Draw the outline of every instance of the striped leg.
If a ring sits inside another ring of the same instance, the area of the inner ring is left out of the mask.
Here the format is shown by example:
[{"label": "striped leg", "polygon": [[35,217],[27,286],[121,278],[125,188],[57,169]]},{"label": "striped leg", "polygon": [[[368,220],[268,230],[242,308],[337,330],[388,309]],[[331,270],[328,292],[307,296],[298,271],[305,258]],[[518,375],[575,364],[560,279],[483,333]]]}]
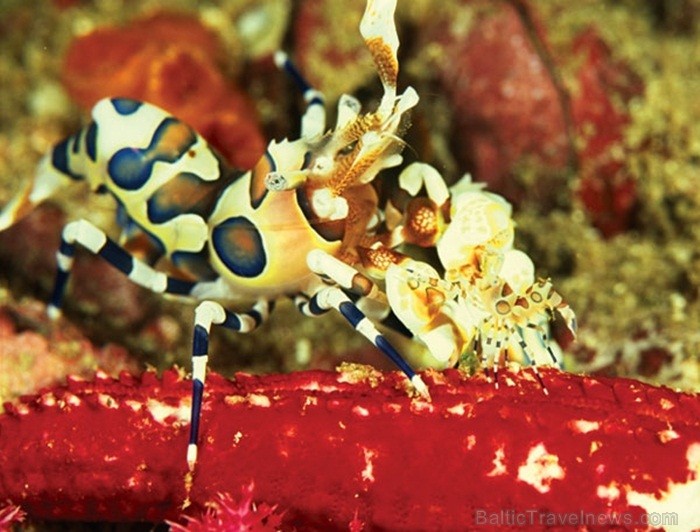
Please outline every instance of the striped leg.
[{"label": "striped leg", "polygon": [[195,313],[192,354],[193,370],[192,376],[193,380],[190,434],[187,452],[187,462],[191,472],[194,468],[197,461],[199,425],[208,357],[208,347],[211,324],[220,325],[238,332],[245,333],[253,331],[265,321],[271,312],[273,306],[270,301],[261,298],[249,311],[238,313],[227,311],[219,303],[212,301],[204,301],[197,306]]},{"label": "striped leg", "polygon": [[498,377],[498,373],[501,355],[504,344],[501,332],[501,326],[498,324],[493,324],[488,318],[483,321],[480,337],[481,359],[481,365],[488,379],[490,380],[489,365],[490,362],[490,369],[493,373],[494,384],[497,390],[499,386]]},{"label": "striped leg", "polygon": [[528,323],[527,328],[533,329],[539,333],[541,342],[545,347],[548,353],[553,364],[559,369],[563,369],[563,361],[558,358],[554,352],[549,342],[549,334],[546,326],[529,324]]},{"label": "striped leg", "polygon": [[[380,316],[374,315],[371,319],[382,326],[391,330],[409,339],[415,338],[414,336],[399,319],[390,308],[387,312],[381,312]],[[317,300],[310,298],[304,294],[298,294],[293,298],[294,304],[299,312],[307,317],[317,317],[326,313],[331,309],[318,307]],[[347,291],[346,296],[362,311],[362,307],[364,302],[362,297]],[[367,312],[366,307],[363,312]],[[371,310],[368,314],[372,315]]]},{"label": "striped leg", "polygon": [[385,337],[379,332],[375,326],[341,289],[334,286],[321,288],[310,300],[307,309],[313,314],[318,314],[330,309],[336,310],[359,332],[369,340],[397,365],[409,379],[417,391],[426,399],[430,399],[428,388],[422,380]]},{"label": "striped leg", "polygon": [[371,279],[364,275],[348,264],[329,254],[320,250],[313,250],[307,256],[307,263],[311,271],[321,276],[326,277],[338,284],[341,288],[349,290],[358,295],[384,303],[388,305],[386,296]]},{"label": "striped leg", "polygon": [[302,117],[301,134],[302,138],[311,138],[322,135],[325,129],[326,114],[324,97],[322,93],[312,87],[284,52],[278,51],[274,57],[275,62],[278,68],[285,71],[294,81],[303,94],[304,99],[307,104],[307,109]]},{"label": "striped leg", "polygon": [[[491,361],[491,369],[493,373],[494,385],[497,390],[499,386],[498,374],[501,361],[501,355],[503,351],[511,342],[515,341],[520,348],[525,359],[525,364],[530,366],[535,376],[542,388],[544,395],[549,395],[549,392],[538,369],[538,364],[535,356],[522,333],[522,330],[513,326],[508,328],[504,325],[498,324],[495,329],[490,328],[488,333],[482,337],[481,347],[482,351],[481,363],[488,378],[488,362]],[[550,356],[554,356],[550,348]],[[505,360],[507,363],[507,350]]]},{"label": "striped leg", "polygon": [[163,273],[155,270],[145,263],[136,259],[116,243],[107,237],[103,231],[86,220],[79,220],[67,224],[63,229],[61,244],[57,254],[57,274],[53,292],[47,310],[48,315],[54,320],[59,316],[65,290],[74,259],[75,245],[78,244],[104,259],[126,275],[135,283],[158,293],[167,293],[179,295],[188,295],[196,283],[170,277]]},{"label": "striped leg", "polygon": [[306,317],[318,317],[328,312],[331,308],[322,308],[318,306],[316,299],[310,298],[304,294],[297,294],[293,300],[298,311]]},{"label": "striped leg", "polygon": [[515,330],[515,327],[512,327],[510,333],[517,336],[519,345],[522,350],[527,362],[529,362],[531,368],[542,388],[544,395],[549,395],[549,392],[538,369],[538,365],[535,354],[531,350],[526,340],[521,332]]}]

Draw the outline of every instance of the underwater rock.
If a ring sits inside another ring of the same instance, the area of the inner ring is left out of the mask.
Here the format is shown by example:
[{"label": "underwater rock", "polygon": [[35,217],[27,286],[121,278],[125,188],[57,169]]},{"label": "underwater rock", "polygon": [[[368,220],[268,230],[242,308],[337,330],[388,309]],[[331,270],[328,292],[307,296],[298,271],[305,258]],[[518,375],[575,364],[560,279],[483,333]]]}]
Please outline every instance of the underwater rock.
[{"label": "underwater rock", "polygon": [[[516,203],[524,196],[547,196],[541,192],[550,175],[573,173],[578,168],[576,193],[595,227],[608,237],[630,228],[636,199],[635,183],[627,168],[623,136],[630,122],[629,101],[645,90],[641,79],[628,64],[616,58],[601,36],[592,27],[578,33],[566,52],[562,47],[553,52],[547,42],[546,21],[540,20],[535,3],[493,2],[463,1],[463,14],[447,22],[439,20],[428,26],[426,43],[440,42],[441,60],[438,66],[438,76],[454,107],[457,132],[454,144],[458,156],[477,179]],[[536,175],[530,191],[522,190],[516,181],[522,171]],[[572,76],[562,76],[564,70],[573,70]]]},{"label": "underwater rock", "polygon": [[363,10],[363,2],[349,3],[342,0],[306,0],[301,2],[293,24],[293,32],[295,43],[295,58],[301,70],[316,87],[323,92],[329,101],[333,101],[343,93],[353,94],[358,88],[373,78],[374,72],[372,61],[364,43],[358,34],[357,29]]},{"label": "underwater rock", "polygon": [[18,222],[15,227],[7,231],[0,232],[0,261],[5,272],[20,272],[23,276],[39,286],[43,286],[48,290],[54,279],[56,268],[55,252],[60,244],[60,230],[65,222],[65,215],[59,208],[53,205],[46,205],[34,211]]},{"label": "underwater rock", "polygon": [[63,69],[63,81],[69,93],[87,111],[101,98],[109,96],[127,97],[153,103],[167,110],[197,130],[235,166],[246,169],[253,166],[264,151],[264,142],[251,101],[225,77],[219,65],[224,52],[217,36],[205,27],[195,17],[170,13],[160,13],[135,21],[124,27],[103,27],[75,40],[67,52]]},{"label": "underwater rock", "polygon": [[579,175],[576,194],[583,203],[593,225],[599,229],[604,236],[609,237],[630,228],[636,197],[636,184],[627,167],[623,137],[626,126],[630,123],[629,111],[626,107],[632,97],[643,93],[643,83],[628,66],[621,62],[613,60],[611,50],[593,28],[579,34],[572,45],[574,57],[584,58],[576,74],[577,88],[572,91],[571,111],[578,139]]},{"label": "underwater rock", "polygon": [[454,108],[457,134],[454,145],[458,156],[477,180],[486,182],[490,190],[503,194],[511,201],[517,201],[521,194],[511,178],[517,166],[525,161],[531,165],[557,171],[567,168],[572,159],[571,142],[567,132],[566,111],[551,72],[540,51],[541,41],[540,28],[529,27],[514,3],[504,1],[492,2],[469,0],[458,6],[463,12],[448,20],[434,20],[427,32],[427,42],[439,42],[442,48],[438,77]]}]

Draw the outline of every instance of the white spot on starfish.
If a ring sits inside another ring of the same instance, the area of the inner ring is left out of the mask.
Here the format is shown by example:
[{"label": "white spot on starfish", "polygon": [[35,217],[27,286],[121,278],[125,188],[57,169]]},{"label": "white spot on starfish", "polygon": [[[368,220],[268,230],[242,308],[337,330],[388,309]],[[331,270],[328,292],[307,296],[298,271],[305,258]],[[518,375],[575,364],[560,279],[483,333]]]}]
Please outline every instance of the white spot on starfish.
[{"label": "white spot on starfish", "polygon": [[473,434],[468,435],[464,440],[464,444],[466,445],[466,450],[469,451],[473,449],[476,444],[476,436]]},{"label": "white spot on starfish", "polygon": [[125,400],[125,405],[135,412],[136,412],[140,411],[143,406],[144,405],[140,402],[135,400]]},{"label": "white spot on starfish", "polygon": [[378,453],[376,451],[363,447],[362,449],[365,466],[361,473],[361,476],[364,481],[372,483],[375,481],[374,472],[374,468],[373,459],[377,457]]},{"label": "white spot on starfish", "polygon": [[382,405],[382,408],[384,412],[395,413],[400,413],[402,409],[401,405],[397,403],[386,403]]},{"label": "white spot on starfish", "polygon": [[507,473],[507,468],[503,460],[505,457],[505,452],[503,446],[496,449],[495,457],[493,461],[494,467],[491,471],[487,473],[487,476],[499,476],[503,475]]},{"label": "white spot on starfish", "polygon": [[424,412],[428,413],[432,413],[435,409],[432,403],[425,400],[419,399],[414,399],[411,403],[411,411],[415,413],[420,413]]},{"label": "white spot on starfish", "polygon": [[[687,447],[686,458],[688,462],[688,475],[686,481],[676,482],[668,482],[668,486],[659,493],[643,493],[631,491],[627,493],[627,504],[642,507],[647,512],[648,524],[672,532],[682,532],[700,529],[700,514],[697,510],[697,502],[700,498],[700,443],[694,442]],[[656,522],[665,518],[668,522]]]},{"label": "white spot on starfish", "polygon": [[673,440],[678,439],[680,436],[675,430],[671,429],[666,429],[668,430],[658,431],[657,435],[659,439],[662,443],[666,443]]},{"label": "white spot on starfish", "polygon": [[620,490],[615,482],[612,482],[608,485],[599,485],[597,489],[597,496],[602,499],[612,502],[618,499],[620,495]]},{"label": "white spot on starfish", "polygon": [[318,403],[318,398],[310,395],[305,397],[304,403],[301,409],[305,411],[307,407],[312,406],[316,406]]},{"label": "white spot on starfish", "polygon": [[248,402],[253,406],[263,407],[266,408],[271,406],[271,402],[269,397],[265,395],[252,393],[248,397]]},{"label": "white spot on starfish", "polygon": [[472,406],[466,403],[461,402],[446,409],[448,413],[459,416],[463,416],[467,413],[471,414]]},{"label": "white spot on starfish", "polygon": [[663,410],[669,410],[673,408],[675,408],[676,404],[671,401],[667,399],[663,398],[659,401],[659,404]]},{"label": "white spot on starfish", "polygon": [[369,416],[369,411],[365,408],[358,405],[357,405],[353,407],[352,412],[357,415],[363,417],[365,417]]},{"label": "white spot on starfish", "polygon": [[111,396],[107,394],[98,394],[98,402],[103,406],[107,408],[113,409],[117,409],[119,406],[117,401]]},{"label": "white spot on starfish", "polygon": [[600,428],[600,423],[596,421],[591,421],[583,419],[579,419],[568,422],[570,426],[574,432],[583,434],[597,430]]},{"label": "white spot on starfish", "polygon": [[173,418],[178,421],[184,423],[189,422],[190,416],[190,408],[188,404],[182,401],[176,405],[167,404],[150,398],[147,402],[146,407],[154,420],[160,424],[165,424],[165,420],[169,418]]},{"label": "white spot on starfish", "polygon": [[565,478],[565,471],[559,464],[559,457],[548,452],[543,443],[539,444],[531,448],[525,463],[518,468],[518,480],[527,483],[541,493],[546,493],[550,491],[552,481],[556,479],[560,480]]},{"label": "white spot on starfish", "polygon": [[56,397],[51,393],[47,393],[49,394],[43,395],[41,399],[44,406],[54,406],[56,403]]},{"label": "white spot on starfish", "polygon": [[66,405],[75,406],[79,406],[82,402],[82,401],[79,397],[74,394],[70,393],[66,393],[63,398],[63,402],[64,401]]}]

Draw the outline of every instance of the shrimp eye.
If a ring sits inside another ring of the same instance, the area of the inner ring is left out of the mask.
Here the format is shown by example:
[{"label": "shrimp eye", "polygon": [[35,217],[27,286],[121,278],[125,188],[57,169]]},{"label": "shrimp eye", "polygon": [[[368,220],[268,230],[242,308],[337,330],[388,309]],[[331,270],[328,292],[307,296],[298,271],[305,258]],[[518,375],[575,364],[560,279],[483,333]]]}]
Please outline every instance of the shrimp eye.
[{"label": "shrimp eye", "polygon": [[342,148],[337,152],[337,155],[342,156],[346,156],[350,154],[356,147],[358,143],[357,139],[348,144]]}]

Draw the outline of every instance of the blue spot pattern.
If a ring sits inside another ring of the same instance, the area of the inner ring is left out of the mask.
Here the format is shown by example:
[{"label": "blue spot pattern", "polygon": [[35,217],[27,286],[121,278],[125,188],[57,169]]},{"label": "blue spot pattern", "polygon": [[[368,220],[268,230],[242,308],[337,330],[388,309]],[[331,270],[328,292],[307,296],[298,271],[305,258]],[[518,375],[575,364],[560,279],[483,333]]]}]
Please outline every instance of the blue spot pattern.
[{"label": "blue spot pattern", "polygon": [[[171,163],[177,161],[196,141],[196,136],[189,128],[174,118],[168,117],[162,121],[156,130],[149,146],[145,149],[130,147],[122,148],[113,155],[108,164],[108,173],[115,184],[122,189],[131,191],[138,190],[147,182],[151,175],[154,163],[158,161]],[[169,138],[173,132],[176,137],[180,134],[185,133],[184,138]]]},{"label": "blue spot pattern", "polygon": [[141,234],[145,234],[148,238],[149,247],[150,247],[148,259],[145,261],[150,265],[152,265],[165,254],[166,250],[162,241],[154,234],[144,228],[134,220],[130,216],[125,206],[116,196],[112,196],[115,200],[117,204],[116,216],[118,224],[122,229],[122,234],[128,241],[138,237]]},{"label": "blue spot pattern", "polygon": [[70,273],[69,271],[58,269],[54,283],[54,288],[52,294],[50,298],[50,304],[56,308],[61,308],[63,300],[65,289]]},{"label": "blue spot pattern", "polygon": [[81,133],[77,133],[66,138],[53,147],[51,154],[51,162],[54,168],[66,175],[75,180],[81,180],[85,177],[70,167],[70,158],[69,153],[72,145],[78,142],[77,138]]},{"label": "blue spot pattern", "polygon": [[95,163],[97,155],[96,150],[96,143],[98,127],[94,121],[88,125],[87,129],[87,133],[85,139],[86,152],[89,158]]},{"label": "blue spot pattern", "polygon": [[269,192],[264,183],[264,180],[268,172],[272,172],[276,171],[276,165],[275,161],[267,149],[264,155],[267,165],[263,165],[259,162],[254,169],[250,184],[250,193],[251,207],[254,209],[258,209]]},{"label": "blue spot pattern", "polygon": [[308,106],[315,105],[324,105],[324,101],[321,97],[317,96],[314,96],[308,104]]},{"label": "blue spot pattern", "polygon": [[339,241],[343,239],[345,231],[345,220],[325,220],[319,219],[312,206],[309,196],[311,192],[304,187],[300,187],[296,189],[296,202],[309,225],[320,237],[329,242]]},{"label": "blue spot pattern", "polygon": [[157,189],[147,201],[147,212],[149,220],[156,224],[168,222],[179,215],[186,213],[198,214],[206,218],[212,209],[215,198],[210,196],[222,185],[216,182],[207,182],[194,173],[186,172],[181,172]]},{"label": "blue spot pattern", "polygon": [[178,270],[195,278],[199,281],[214,281],[218,276],[211,266],[210,262],[208,249],[205,249],[196,253],[179,251],[173,252],[170,257],[173,264]]},{"label": "blue spot pattern", "polygon": [[128,236],[132,234],[136,231],[140,230],[140,228],[136,222],[130,217],[125,207],[122,203],[118,202],[116,213],[116,219],[117,223],[122,229],[124,233]]},{"label": "blue spot pattern", "polygon": [[85,130],[81,129],[75,134],[71,136],[72,141],[72,153],[74,154],[78,154],[80,150],[80,144],[82,139],[81,138],[84,131]]},{"label": "blue spot pattern", "polygon": [[267,263],[266,256],[261,235],[255,225],[245,217],[240,216],[229,218],[215,227],[212,233],[212,244],[219,258],[232,272],[241,277],[253,278],[261,274]]},{"label": "blue spot pattern", "polygon": [[139,101],[127,98],[113,98],[110,100],[115,110],[120,114],[124,116],[132,114],[136,112],[143,104]]}]

